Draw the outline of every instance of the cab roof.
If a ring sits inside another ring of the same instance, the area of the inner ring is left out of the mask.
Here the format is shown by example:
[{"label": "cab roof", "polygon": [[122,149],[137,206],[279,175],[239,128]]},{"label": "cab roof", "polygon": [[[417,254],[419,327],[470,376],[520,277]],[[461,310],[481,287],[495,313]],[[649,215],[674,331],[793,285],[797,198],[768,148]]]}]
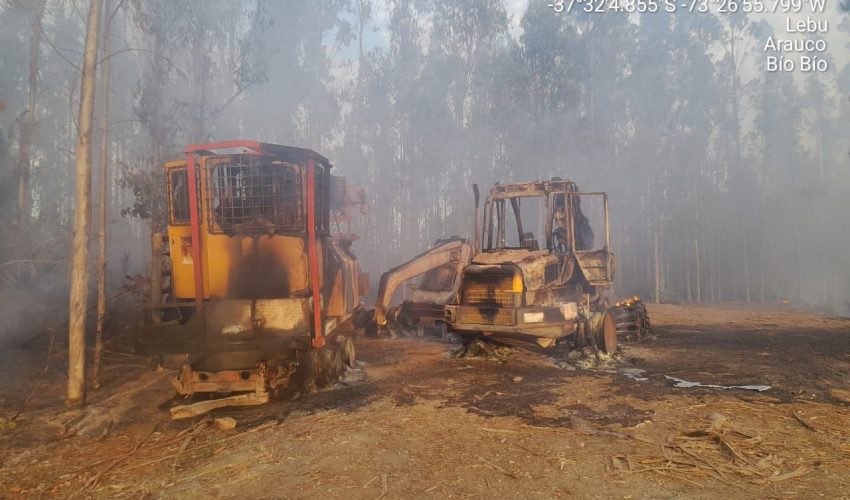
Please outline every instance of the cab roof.
[{"label": "cab roof", "polygon": [[245,140],[232,140],[198,144],[190,144],[185,148],[184,153],[192,153],[202,155],[237,154],[255,154],[274,157],[284,161],[298,162],[311,159],[326,165],[331,165],[328,159],[312,150],[303,148]]},{"label": "cab roof", "polygon": [[578,192],[578,187],[575,182],[565,179],[556,179],[558,178],[546,181],[535,181],[522,183],[502,184],[498,183],[491,187],[490,196],[492,199],[540,196],[555,192]]}]

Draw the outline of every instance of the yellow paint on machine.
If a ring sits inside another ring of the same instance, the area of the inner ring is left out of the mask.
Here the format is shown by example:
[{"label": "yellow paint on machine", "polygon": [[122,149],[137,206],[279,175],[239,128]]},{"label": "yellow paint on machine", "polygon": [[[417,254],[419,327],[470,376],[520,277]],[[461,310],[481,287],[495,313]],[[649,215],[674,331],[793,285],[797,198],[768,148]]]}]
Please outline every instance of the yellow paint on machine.
[{"label": "yellow paint on machine", "polygon": [[[259,281],[270,280],[284,283],[289,294],[307,290],[309,286],[306,242],[302,236],[277,234],[256,236],[230,235],[210,232],[202,193],[198,192],[201,206],[200,232],[202,248],[202,274],[205,299],[232,297],[252,292],[252,279]],[[190,224],[175,224],[172,220],[167,229],[171,252],[173,290],[177,299],[192,299],[195,294],[191,233]],[[185,168],[185,161],[166,162],[165,169],[176,169]],[[201,187],[206,182],[202,159],[198,171]],[[321,243],[318,248],[319,262],[323,261]],[[245,272],[246,268],[254,269],[254,275]],[[323,279],[320,266],[320,284]]]}]

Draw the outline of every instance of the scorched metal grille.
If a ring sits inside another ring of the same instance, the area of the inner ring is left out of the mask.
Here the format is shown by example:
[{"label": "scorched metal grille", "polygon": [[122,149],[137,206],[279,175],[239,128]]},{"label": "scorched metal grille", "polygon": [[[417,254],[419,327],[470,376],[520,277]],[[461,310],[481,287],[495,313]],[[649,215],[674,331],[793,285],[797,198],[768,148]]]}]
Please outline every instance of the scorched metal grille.
[{"label": "scorched metal grille", "polygon": [[300,167],[296,164],[270,160],[254,155],[234,155],[211,164],[207,168],[207,198],[208,220],[211,232],[239,232],[254,231],[277,232],[299,232],[305,230],[304,206]]}]

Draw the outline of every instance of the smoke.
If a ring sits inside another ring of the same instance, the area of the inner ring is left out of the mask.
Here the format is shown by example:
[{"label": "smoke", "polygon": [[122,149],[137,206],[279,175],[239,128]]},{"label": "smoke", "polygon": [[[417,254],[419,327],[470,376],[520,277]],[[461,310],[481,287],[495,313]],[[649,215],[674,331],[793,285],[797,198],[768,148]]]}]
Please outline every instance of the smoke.
[{"label": "smoke", "polygon": [[[850,196],[846,126],[850,119],[847,51],[832,51],[829,72],[808,74],[765,71],[764,26],[755,18],[712,14],[557,15],[542,2],[418,0],[376,1],[254,2],[163,0],[121,3],[113,24],[114,45],[110,136],[112,141],[109,243],[110,288],[120,287],[126,274],[144,273],[149,257],[149,228],[163,184],[159,164],[180,157],[183,146],[191,142],[245,138],[315,149],[335,163],[334,172],[367,190],[372,215],[354,222],[356,252],[373,278],[449,235],[472,235],[472,182],[486,189],[494,183],[566,177],[584,189],[609,192],[612,246],[618,260],[617,293],[672,300],[802,302],[838,308],[850,301],[850,234],[840,231]],[[24,230],[17,224],[16,190],[20,118],[30,112],[28,100],[32,7],[29,2],[0,2],[0,138],[0,265],[13,260],[67,260],[74,200],[73,157],[79,89],[78,61],[84,28],[74,9],[48,9],[43,22],[50,41],[39,39],[37,119],[30,165],[32,200]],[[26,303],[51,295],[51,311],[64,315],[67,268],[42,266],[23,273],[17,264],[0,268],[0,294],[24,296]],[[118,184],[122,172],[133,172],[138,182]],[[29,310],[16,325],[41,312]],[[850,11],[850,0],[840,1],[842,12]]]}]

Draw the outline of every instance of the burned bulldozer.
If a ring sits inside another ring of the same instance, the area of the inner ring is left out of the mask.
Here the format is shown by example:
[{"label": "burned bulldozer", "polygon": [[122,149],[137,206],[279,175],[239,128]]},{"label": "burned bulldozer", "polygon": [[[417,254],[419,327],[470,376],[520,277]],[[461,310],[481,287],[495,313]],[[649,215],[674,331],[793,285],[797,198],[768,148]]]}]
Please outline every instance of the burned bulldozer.
[{"label": "burned bulldozer", "polygon": [[[468,265],[464,267],[455,300],[444,307],[445,319],[451,332],[468,338],[482,337],[508,344],[533,344],[547,348],[571,337],[578,347],[588,343],[611,354],[618,348],[616,327],[603,292],[614,283],[615,259],[610,250],[609,237],[607,195],[603,192],[580,192],[575,182],[555,178],[549,181],[493,185],[485,202],[481,243],[474,241],[475,254]],[[582,201],[598,206],[600,234],[595,234],[591,221],[582,209]],[[476,202],[475,234],[478,239],[479,206]]]},{"label": "burned bulldozer", "polygon": [[185,397],[199,394],[232,396],[197,403],[198,408],[171,409],[175,419],[229,404],[258,404],[268,401],[269,395],[286,388],[292,378],[309,387],[334,380],[353,359],[352,324],[364,292],[358,262],[351,250],[353,234],[334,234],[331,229],[341,227],[337,218],[352,201],[343,178],[330,175],[331,165],[326,158],[310,150],[249,141],[234,141],[188,146],[184,160],[166,163],[170,289],[167,302],[147,305],[137,339],[137,352],[147,355],[181,355],[185,357],[178,375],[172,382],[179,394]]}]

